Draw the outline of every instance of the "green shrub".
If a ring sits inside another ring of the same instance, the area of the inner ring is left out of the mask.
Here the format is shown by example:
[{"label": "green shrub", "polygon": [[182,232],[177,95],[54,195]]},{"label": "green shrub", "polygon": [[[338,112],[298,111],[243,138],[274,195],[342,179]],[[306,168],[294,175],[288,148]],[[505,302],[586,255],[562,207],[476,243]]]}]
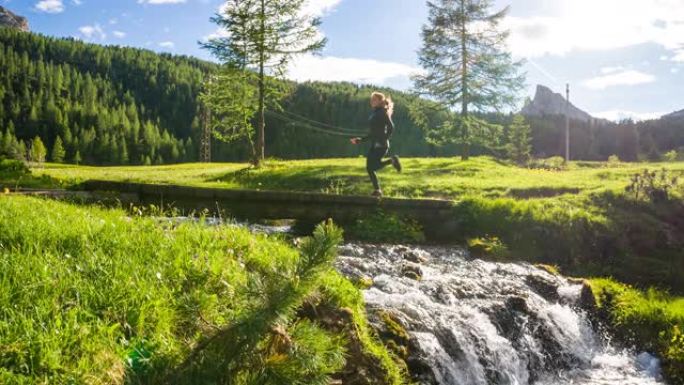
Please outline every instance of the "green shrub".
[{"label": "green shrub", "polygon": [[29,174],[30,171],[27,165],[23,162],[18,160],[4,159],[0,159],[0,174],[6,176],[10,176],[15,177]]},{"label": "green shrub", "polygon": [[646,199],[655,203],[667,201],[671,198],[672,192],[678,188],[679,182],[679,176],[673,174],[665,169],[658,171],[653,171],[645,170],[632,176],[630,183],[624,190],[628,193],[633,194],[635,200]]},{"label": "green shrub", "polygon": [[353,238],[361,241],[374,242],[384,242],[415,243],[422,242],[426,239],[420,225],[411,219],[403,218],[396,215],[379,211],[367,217],[358,219],[350,226],[346,229],[348,234]]},{"label": "green shrub", "polygon": [[545,170],[558,171],[562,170],[566,168],[566,163],[564,158],[559,156],[549,157],[551,158],[539,159],[532,159],[527,163],[527,167],[533,169],[541,169]]},{"label": "green shrub", "polygon": [[485,237],[474,238],[468,240],[468,249],[475,257],[490,258],[498,261],[507,260],[510,256],[510,251],[506,245],[497,237],[491,237],[487,236]]},{"label": "green shrub", "polygon": [[618,165],[621,161],[619,157],[616,155],[614,154],[609,156],[607,162],[608,166],[614,166]]},{"label": "green shrub", "polygon": [[663,160],[666,162],[674,162],[678,160],[678,154],[676,150],[671,150],[664,154],[663,155]]}]

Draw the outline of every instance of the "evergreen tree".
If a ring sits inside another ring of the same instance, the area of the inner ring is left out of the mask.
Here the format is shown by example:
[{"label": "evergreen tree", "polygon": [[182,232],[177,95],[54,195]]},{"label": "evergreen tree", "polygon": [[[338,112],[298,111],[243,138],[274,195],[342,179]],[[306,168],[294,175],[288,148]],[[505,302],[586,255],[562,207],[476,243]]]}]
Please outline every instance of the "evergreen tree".
[{"label": "evergreen tree", "polygon": [[516,114],[508,128],[508,143],[506,149],[509,158],[519,163],[523,163],[528,160],[529,160],[531,152],[531,139],[530,134],[531,130],[529,124],[527,123],[522,115]]},{"label": "evergreen tree", "polygon": [[14,158],[18,160],[26,161],[28,158],[28,154],[25,143],[22,141],[16,141],[15,143]]},{"label": "evergreen tree", "polygon": [[508,12],[508,8],[496,13],[490,13],[493,0],[436,0],[428,1],[429,19],[422,31],[423,45],[419,53],[419,61],[426,73],[414,78],[416,88],[422,93],[432,96],[450,110],[460,109],[460,116],[454,124],[441,126],[433,132],[435,140],[441,142],[458,142],[463,146],[462,155],[463,159],[468,159],[471,142],[491,138],[490,127],[486,122],[472,115],[473,110],[480,112],[513,104],[516,94],[523,86],[523,78],[519,73],[520,62],[512,62],[510,53],[506,51],[505,45],[508,32],[500,30],[500,23]]},{"label": "evergreen tree", "polygon": [[128,148],[125,140],[122,137],[120,144],[120,153],[119,164],[124,164],[124,165],[129,163],[129,159]]},{"label": "evergreen tree", "polygon": [[82,161],[81,155],[79,150],[76,150],[72,159],[72,162],[77,165],[79,165]]},{"label": "evergreen tree", "polygon": [[53,145],[52,151],[51,154],[51,158],[52,162],[59,163],[63,163],[66,153],[65,155],[65,150],[63,146],[62,140],[60,136],[57,136]]},{"label": "evergreen tree", "polygon": [[231,143],[242,140],[247,140],[252,150],[252,157],[254,164],[258,162],[257,150],[254,141],[254,128],[252,124],[252,119],[257,111],[258,101],[258,89],[256,76],[250,71],[234,68],[230,66],[224,66],[218,75],[206,84],[206,90],[201,96],[205,106],[211,113],[211,126],[214,137],[227,143]]},{"label": "evergreen tree", "polygon": [[0,133],[0,159],[8,157],[10,157],[11,151],[12,138],[9,132],[3,132],[5,131],[1,132]]},{"label": "evergreen tree", "polygon": [[44,163],[46,158],[47,153],[47,149],[42,141],[38,135],[31,141],[30,156],[30,161],[37,163]]},{"label": "evergreen tree", "polygon": [[265,106],[267,94],[273,91],[268,89],[267,75],[281,76],[294,55],[321,50],[325,44],[325,39],[320,37],[318,29],[321,20],[302,13],[305,0],[227,0],[221,12],[211,20],[227,31],[227,37],[216,38],[203,45],[227,65],[239,69],[254,70],[257,74],[258,107],[257,112],[257,146],[255,164],[264,159],[265,145]]}]

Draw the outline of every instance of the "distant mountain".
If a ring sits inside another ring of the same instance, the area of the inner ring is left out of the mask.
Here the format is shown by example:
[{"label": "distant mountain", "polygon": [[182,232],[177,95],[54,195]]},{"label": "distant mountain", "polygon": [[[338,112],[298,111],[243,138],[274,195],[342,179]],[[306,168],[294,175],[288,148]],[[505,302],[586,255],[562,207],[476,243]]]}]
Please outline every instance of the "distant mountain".
[{"label": "distant mountain", "polygon": [[661,119],[674,120],[679,120],[684,119],[684,110],[679,110],[681,111],[674,112],[663,116]]},{"label": "distant mountain", "polygon": [[565,116],[567,108],[571,119],[584,122],[596,121],[605,122],[605,120],[595,118],[586,112],[576,107],[571,102],[568,110],[565,97],[559,93],[555,93],[547,87],[542,85],[538,85],[534,99],[528,104],[523,107],[521,114],[532,117],[540,117],[561,115]]},{"label": "distant mountain", "polygon": [[0,27],[6,27],[15,28],[25,32],[29,32],[29,27],[28,20],[25,18],[17,15],[5,8],[0,5]]}]

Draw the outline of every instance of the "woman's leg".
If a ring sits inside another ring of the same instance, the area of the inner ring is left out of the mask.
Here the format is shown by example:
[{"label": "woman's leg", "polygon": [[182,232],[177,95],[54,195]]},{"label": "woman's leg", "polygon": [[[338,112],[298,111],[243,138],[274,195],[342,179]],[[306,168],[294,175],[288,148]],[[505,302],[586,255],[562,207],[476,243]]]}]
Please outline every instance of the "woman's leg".
[{"label": "woman's leg", "polygon": [[372,147],[367,156],[367,171],[372,183],[375,190],[380,190],[380,187],[376,172],[378,170],[384,167],[389,164],[382,160],[388,150],[387,148],[380,148]]}]

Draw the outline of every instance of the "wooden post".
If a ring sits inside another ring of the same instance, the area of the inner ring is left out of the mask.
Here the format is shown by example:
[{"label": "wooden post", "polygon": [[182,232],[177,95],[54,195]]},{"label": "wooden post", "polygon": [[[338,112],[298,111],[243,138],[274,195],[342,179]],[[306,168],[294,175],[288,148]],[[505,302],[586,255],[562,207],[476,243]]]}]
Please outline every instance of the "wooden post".
[{"label": "wooden post", "polygon": [[570,108],[569,93],[570,93],[569,82],[566,86],[566,111],[565,116],[566,114],[565,141],[565,159],[566,163],[570,161],[570,139],[569,124],[570,126],[569,119],[569,112]]},{"label": "wooden post", "polygon": [[[209,106],[205,104],[202,108],[202,133],[200,147],[200,161],[204,163],[211,163],[211,135],[212,137],[211,128],[211,112]],[[209,92],[211,92],[211,83],[212,79],[209,77]]]}]

